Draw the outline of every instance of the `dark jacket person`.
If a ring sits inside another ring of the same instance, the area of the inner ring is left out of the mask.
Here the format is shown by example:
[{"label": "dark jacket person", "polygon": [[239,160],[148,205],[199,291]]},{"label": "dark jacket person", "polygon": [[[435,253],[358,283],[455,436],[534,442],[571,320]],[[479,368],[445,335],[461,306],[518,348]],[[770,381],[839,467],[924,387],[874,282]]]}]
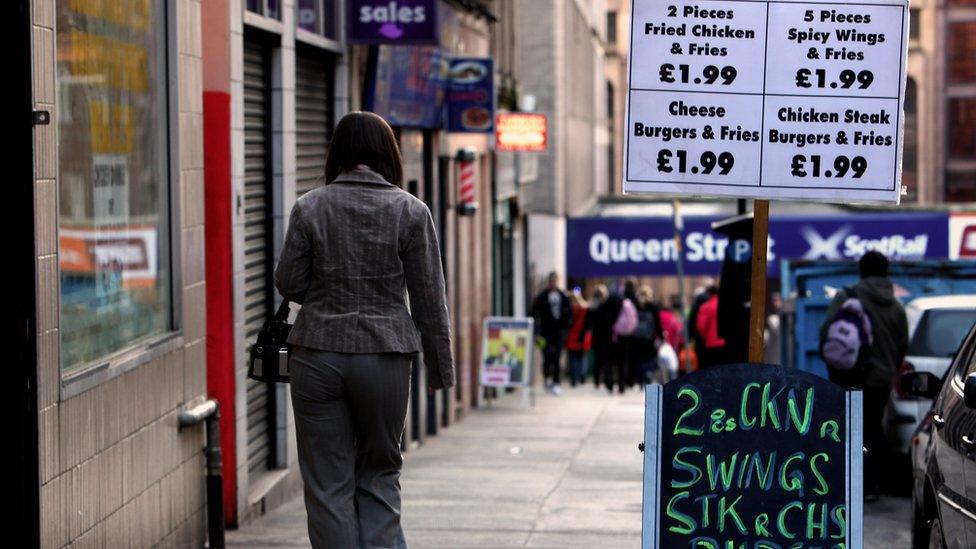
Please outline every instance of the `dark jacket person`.
[{"label": "dark jacket person", "polygon": [[826,316],[827,320],[821,328],[821,341],[826,335],[826,330],[844,302],[851,297],[858,297],[872,325],[873,344],[863,348],[858,360],[857,369],[862,374],[849,385],[857,388],[882,390],[886,392],[890,390],[891,383],[906,355],[908,346],[908,326],[904,308],[895,296],[893,286],[888,276],[888,260],[882,253],[871,251],[863,256],[859,264],[860,280],[853,286],[854,296],[849,295],[846,290],[839,291],[830,304]]},{"label": "dark jacket person", "polygon": [[[452,387],[454,376],[442,264],[431,215],[425,204],[400,188],[403,166],[393,131],[383,119],[372,113],[352,112],[337,124],[326,164],[325,185],[307,193],[295,203],[274,280],[283,297],[303,305],[288,340],[291,345],[292,401],[295,414],[300,469],[303,477],[310,539],[314,548],[362,547],[405,548],[406,544],[400,523],[400,439],[404,428],[412,357],[423,348],[430,389]],[[405,290],[409,292],[410,308],[406,303]]]},{"label": "dark jacket person", "polygon": [[889,262],[883,254],[872,250],[862,257],[859,263],[860,280],[853,286],[853,296],[843,289],[835,296],[828,309],[825,322],[821,329],[821,346],[825,338],[828,327],[843,304],[849,297],[857,297],[871,323],[872,343],[860,349],[857,363],[852,371],[844,372],[831,371],[832,380],[847,387],[863,389],[864,440],[867,450],[864,467],[865,477],[865,496],[868,501],[877,499],[888,464],[888,444],[883,433],[882,422],[890,391],[891,383],[906,354],[908,346],[908,325],[904,309],[895,296],[893,286],[888,277]]}]

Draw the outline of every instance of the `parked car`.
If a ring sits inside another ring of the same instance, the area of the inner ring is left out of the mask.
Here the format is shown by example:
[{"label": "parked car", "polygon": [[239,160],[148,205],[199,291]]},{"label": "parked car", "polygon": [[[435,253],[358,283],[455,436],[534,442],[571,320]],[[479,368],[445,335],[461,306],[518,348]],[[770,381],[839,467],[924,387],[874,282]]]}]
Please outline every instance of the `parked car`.
[{"label": "parked car", "polygon": [[900,376],[901,387],[906,394],[934,400],[932,407],[925,416],[912,440],[911,451],[913,478],[912,497],[913,546],[917,548],[965,548],[976,547],[976,327],[972,327],[941,380],[929,371],[908,372]]},{"label": "parked car", "polygon": [[[953,357],[970,328],[976,323],[976,295],[959,295],[955,296],[924,297],[913,300],[906,305],[910,342],[907,355],[900,369],[901,374],[912,372],[928,372],[941,379],[949,366]],[[909,452],[911,439],[921,420],[930,409],[932,400],[905,394],[896,378],[893,383],[891,396],[886,413],[885,429],[888,439],[900,454],[905,455]]]}]

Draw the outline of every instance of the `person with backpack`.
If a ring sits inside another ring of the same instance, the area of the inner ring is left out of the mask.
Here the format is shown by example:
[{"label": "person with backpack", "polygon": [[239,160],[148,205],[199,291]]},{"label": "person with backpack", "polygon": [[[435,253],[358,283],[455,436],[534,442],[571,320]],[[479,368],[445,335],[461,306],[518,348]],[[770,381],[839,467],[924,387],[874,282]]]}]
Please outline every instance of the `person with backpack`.
[{"label": "person with backpack", "polygon": [[884,255],[876,251],[869,251],[859,261],[859,282],[836,293],[829,307],[820,333],[821,353],[827,366],[831,380],[849,389],[860,389],[863,393],[864,438],[867,450],[864,467],[865,475],[865,501],[875,501],[879,497],[885,467],[888,463],[888,444],[883,433],[882,420],[891,389],[891,384],[908,350],[908,325],[904,308],[894,295],[893,285],[888,277],[889,261]]},{"label": "person with backpack", "polygon": [[559,287],[559,275],[555,272],[551,272],[548,277],[547,287],[535,298],[532,309],[537,334],[544,340],[543,355],[543,370],[547,390],[551,393],[558,396],[562,391],[560,385],[561,378],[560,371],[560,361],[567,331],[570,325],[571,317],[571,307],[569,298]]},{"label": "person with backpack", "polygon": [[632,357],[631,366],[632,379],[641,386],[648,383],[657,367],[658,350],[664,340],[660,308],[653,302],[653,292],[649,286],[643,284],[637,292],[637,312],[638,322],[634,332],[630,335]]},{"label": "person with backpack", "polygon": [[606,370],[606,384],[608,391],[613,392],[613,386],[616,384],[619,393],[623,393],[633,382],[631,374],[633,368],[632,364],[634,357],[632,350],[633,345],[632,336],[636,330],[639,322],[636,301],[636,283],[632,280],[627,280],[623,287],[619,312],[613,324],[611,352],[611,368]]}]

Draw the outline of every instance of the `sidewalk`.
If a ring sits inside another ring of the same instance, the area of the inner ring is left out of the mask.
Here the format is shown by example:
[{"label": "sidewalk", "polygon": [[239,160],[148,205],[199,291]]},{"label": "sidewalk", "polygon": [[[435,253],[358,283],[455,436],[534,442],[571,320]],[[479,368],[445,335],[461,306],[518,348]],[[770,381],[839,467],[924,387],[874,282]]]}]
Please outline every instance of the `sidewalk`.
[{"label": "sidewalk", "polygon": [[[537,393],[535,408],[524,408],[519,393],[507,396],[488,408],[472,410],[462,421],[405,455],[403,484],[403,522],[408,542],[413,549],[541,547],[558,548],[636,548],[640,547],[642,454],[636,448],[642,437],[643,395],[634,389],[624,396],[611,396],[588,385],[556,397]],[[309,547],[303,502],[300,496],[287,505],[239,531],[228,533],[228,547]],[[885,497],[878,503],[866,506],[865,548],[907,547],[909,543],[909,499]]]},{"label": "sidewalk", "polygon": [[[640,546],[642,455],[636,447],[642,437],[643,397],[638,391],[612,397],[589,386],[568,390],[560,398],[537,393],[535,408],[526,409],[517,393],[495,402],[491,408],[473,410],[460,422],[427,441],[423,446],[405,454],[404,474],[401,479],[403,494],[403,523],[409,545],[414,548],[512,547],[613,548]],[[259,521],[228,535],[228,547],[308,547],[303,503],[300,497]]]}]

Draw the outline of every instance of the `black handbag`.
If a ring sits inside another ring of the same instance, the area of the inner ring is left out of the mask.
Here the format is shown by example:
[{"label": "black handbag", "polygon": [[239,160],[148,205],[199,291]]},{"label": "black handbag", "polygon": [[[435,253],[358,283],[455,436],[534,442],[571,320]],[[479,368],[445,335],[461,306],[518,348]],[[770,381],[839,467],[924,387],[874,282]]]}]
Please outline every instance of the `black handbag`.
[{"label": "black handbag", "polygon": [[258,334],[256,342],[250,347],[250,360],[248,372],[248,377],[257,381],[286,383],[290,382],[289,348],[286,341],[292,325],[287,322],[290,310],[288,300],[283,300],[274,316],[266,320],[262,328]]}]

